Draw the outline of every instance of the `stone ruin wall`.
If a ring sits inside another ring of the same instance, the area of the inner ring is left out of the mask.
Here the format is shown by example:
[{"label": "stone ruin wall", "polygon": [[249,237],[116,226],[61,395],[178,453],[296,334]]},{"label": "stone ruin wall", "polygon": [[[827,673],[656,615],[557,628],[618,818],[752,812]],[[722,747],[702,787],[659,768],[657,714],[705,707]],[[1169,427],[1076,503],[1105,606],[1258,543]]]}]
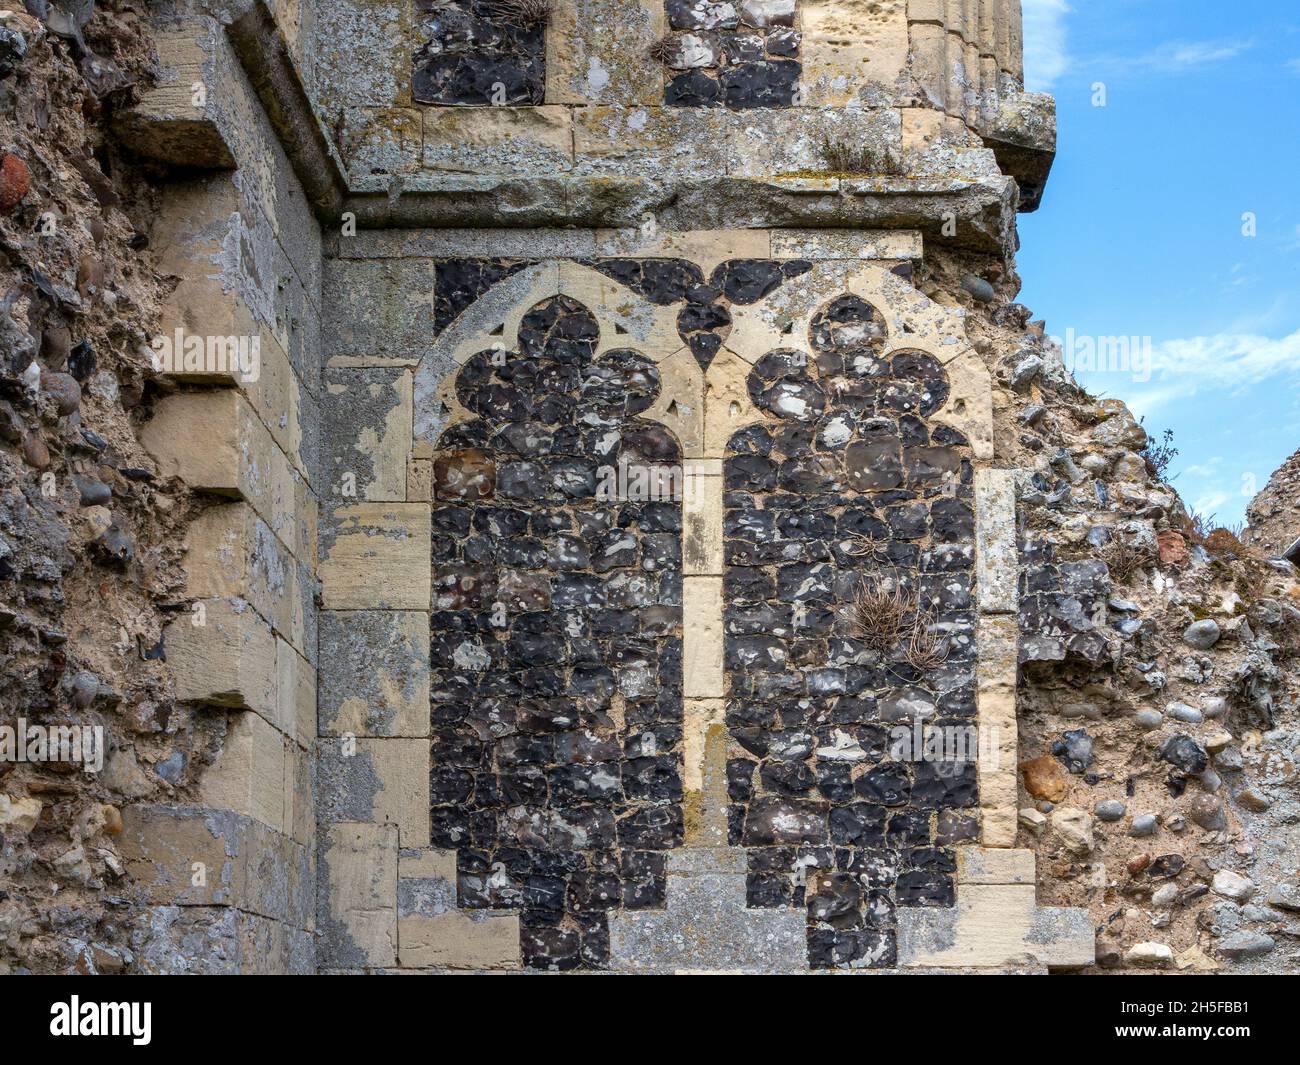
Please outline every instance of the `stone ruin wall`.
[{"label": "stone ruin wall", "polygon": [[[0,962],[12,971],[255,972],[750,968],[789,969],[1284,968],[1293,950],[1296,570],[1255,551],[1188,531],[1182,506],[1142,460],[1145,435],[1124,408],[1083,395],[1015,298],[1015,212],[1038,206],[1054,148],[1050,100],[1021,92],[1019,5],[1005,0],[556,3],[544,27],[482,1],[258,3],[133,13],[99,7],[76,43],[22,12],[3,17],[25,52],[3,81],[5,150],[26,160],[31,186],[0,221],[10,239],[3,500],[5,670],[29,720],[102,722],[111,748],[101,774],[0,765]],[[879,573],[918,591],[948,654],[925,668],[870,648],[852,621],[854,590]],[[920,714],[931,728],[973,724],[998,737],[999,759],[949,772],[889,755],[889,729]],[[150,364],[148,341],[177,331],[259,339],[257,378]],[[602,492],[608,469],[683,471],[686,492],[644,502]],[[38,77],[57,85],[55,137],[31,100]],[[56,200],[72,222],[41,246],[29,234]],[[704,913],[711,934],[668,949]]]}]

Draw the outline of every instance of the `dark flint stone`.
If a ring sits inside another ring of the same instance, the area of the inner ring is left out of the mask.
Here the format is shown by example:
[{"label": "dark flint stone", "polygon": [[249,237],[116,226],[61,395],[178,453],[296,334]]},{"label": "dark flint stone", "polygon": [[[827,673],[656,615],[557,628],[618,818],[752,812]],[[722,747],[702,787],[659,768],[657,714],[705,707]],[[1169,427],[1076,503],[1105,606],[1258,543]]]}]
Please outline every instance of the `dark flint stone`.
[{"label": "dark flint stone", "polygon": [[786,107],[791,105],[802,69],[800,63],[788,59],[740,63],[723,70],[721,80],[727,107],[734,109],[744,109],[766,107]]},{"label": "dark flint stone", "polygon": [[665,87],[664,102],[667,106],[700,107],[721,105],[721,87],[717,81],[700,71],[693,70],[675,77]]},{"label": "dark flint stone", "polygon": [[1208,765],[1208,754],[1192,737],[1180,733],[1166,741],[1159,751],[1159,757],[1188,775],[1198,775],[1204,772]]}]

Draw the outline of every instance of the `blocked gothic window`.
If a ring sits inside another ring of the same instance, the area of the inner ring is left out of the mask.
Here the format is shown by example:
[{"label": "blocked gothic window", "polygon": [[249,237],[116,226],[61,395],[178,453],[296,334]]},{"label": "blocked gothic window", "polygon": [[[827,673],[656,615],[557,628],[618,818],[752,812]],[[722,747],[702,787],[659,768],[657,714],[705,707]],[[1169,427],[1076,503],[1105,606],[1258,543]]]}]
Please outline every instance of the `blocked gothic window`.
[{"label": "blocked gothic window", "polygon": [[791,106],[795,101],[802,69],[799,59],[801,41],[795,0],[665,0],[669,32],[656,47],[656,53],[665,66],[665,104],[675,106],[724,106],[734,109]]},{"label": "blocked gothic window", "polygon": [[545,29],[549,7],[538,0],[419,0],[420,26],[426,42],[414,54],[413,95],[417,102],[442,105],[491,106],[542,104],[544,95],[545,65]]}]

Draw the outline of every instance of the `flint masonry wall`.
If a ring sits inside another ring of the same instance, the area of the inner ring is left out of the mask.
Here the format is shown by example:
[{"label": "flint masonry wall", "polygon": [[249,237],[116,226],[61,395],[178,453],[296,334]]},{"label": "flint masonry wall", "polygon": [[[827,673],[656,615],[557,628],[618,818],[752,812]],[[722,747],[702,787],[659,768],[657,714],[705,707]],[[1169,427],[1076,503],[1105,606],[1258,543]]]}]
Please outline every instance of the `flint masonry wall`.
[{"label": "flint masonry wall", "polygon": [[[924,299],[910,284],[930,237],[1004,255],[1021,191],[1030,206],[1051,159],[1046,101],[1021,95],[1012,4],[668,4],[653,2],[629,20],[623,6],[557,3],[548,27],[484,33],[489,54],[447,56],[447,19],[484,28],[503,17],[480,5],[242,5],[158,22],[163,78],[122,123],[122,135],[176,171],[155,238],[179,283],[168,314],[193,333],[258,336],[263,363],[255,381],[175,369],[145,441],[161,467],[213,499],[189,528],[187,567],[195,610],[166,634],[179,695],[226,717],[228,738],[193,807],[135,807],[127,818],[134,866],[154,905],[153,968],[291,971],[915,967],[1085,964],[1092,938],[1076,913],[1035,907],[1032,854],[1014,850],[1014,575],[1010,483],[997,467],[989,377],[958,316]],[[873,658],[848,635],[845,609],[864,539],[931,602],[956,653],[934,677]],[[889,765],[881,741],[892,711],[923,702],[951,718],[1000,727],[1004,764],[953,781]],[[599,464],[685,466],[696,491],[654,506],[596,496]],[[474,63],[518,72],[501,106],[474,106]],[[675,98],[680,69],[718,82],[717,101]],[[714,934],[675,934],[692,897],[713,915]],[[836,167],[835,143],[857,153]]]}]

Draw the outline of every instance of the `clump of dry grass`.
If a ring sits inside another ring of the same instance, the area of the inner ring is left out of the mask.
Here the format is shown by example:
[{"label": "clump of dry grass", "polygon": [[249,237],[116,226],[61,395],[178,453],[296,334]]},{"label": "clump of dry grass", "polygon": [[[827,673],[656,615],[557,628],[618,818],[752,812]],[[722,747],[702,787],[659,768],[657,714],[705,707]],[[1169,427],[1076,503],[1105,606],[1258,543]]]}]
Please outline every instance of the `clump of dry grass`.
[{"label": "clump of dry grass", "polygon": [[852,605],[853,634],[869,648],[884,654],[890,654],[908,632],[919,608],[916,596],[906,591],[896,583],[892,585],[877,579],[862,581],[855,594]]},{"label": "clump of dry grass", "polygon": [[897,173],[899,169],[898,159],[887,149],[882,150],[870,146],[853,144],[824,134],[819,147],[821,156],[829,173],[860,175]]},{"label": "clump of dry grass", "polygon": [[652,43],[647,50],[648,57],[655,62],[666,63],[669,59],[672,53],[675,41],[671,35],[664,35]]},{"label": "clump of dry grass", "polygon": [[910,637],[905,648],[903,657],[907,663],[920,672],[929,672],[945,662],[949,651],[947,640],[933,631],[933,615],[927,611],[918,611],[915,616]]},{"label": "clump of dry grass", "polygon": [[933,631],[934,617],[932,612],[922,606],[916,593],[907,591],[896,581],[891,583],[877,578],[863,580],[856,591],[852,606],[853,634],[869,648],[883,655],[892,655],[901,643],[903,660],[919,671],[926,672],[942,664],[948,657],[947,640]]},{"label": "clump of dry grass", "polygon": [[1135,546],[1122,536],[1116,536],[1103,557],[1113,579],[1122,584],[1127,584],[1141,571],[1156,564],[1157,556],[1148,548]]},{"label": "clump of dry grass", "polygon": [[882,561],[886,544],[870,535],[862,533],[853,533],[842,544],[843,551],[847,556],[878,562]]},{"label": "clump of dry grass", "polygon": [[502,18],[522,28],[533,30],[543,28],[550,22],[554,8],[553,0],[493,0],[493,10]]}]

